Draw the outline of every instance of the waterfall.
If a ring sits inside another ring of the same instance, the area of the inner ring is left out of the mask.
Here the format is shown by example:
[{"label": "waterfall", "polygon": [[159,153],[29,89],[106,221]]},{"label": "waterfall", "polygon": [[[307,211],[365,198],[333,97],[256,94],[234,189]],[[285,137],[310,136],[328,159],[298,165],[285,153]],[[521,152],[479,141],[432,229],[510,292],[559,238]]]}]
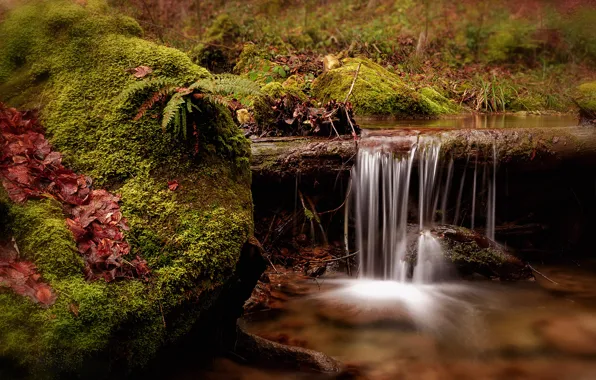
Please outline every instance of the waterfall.
[{"label": "waterfall", "polygon": [[363,149],[359,151],[356,164],[353,169],[352,178],[354,189],[354,207],[357,224],[356,239],[357,249],[361,252],[360,269],[360,277],[405,280],[407,267],[405,263],[407,248],[406,240],[407,228],[407,206],[413,158],[417,149],[413,148],[409,153],[401,157],[394,157],[393,154],[384,152],[378,149],[374,150]]},{"label": "waterfall", "polygon": [[[449,195],[455,171],[453,158],[449,160],[444,182],[440,179],[444,171],[444,164],[439,171],[441,143],[439,138],[423,136],[405,151],[395,153],[384,144],[366,144],[359,149],[352,173],[353,192],[349,208],[354,211],[356,248],[359,253],[359,278],[378,279],[405,282],[411,276],[413,283],[430,283],[442,275],[445,266],[441,244],[431,232],[437,212],[438,203],[441,197],[441,220],[443,224],[447,217]],[[471,193],[472,199],[471,227],[474,227],[478,202],[486,201],[486,235],[494,240],[497,154],[493,145],[493,163],[492,172],[486,173],[481,181],[477,181],[478,154],[475,159]],[[409,244],[408,233],[408,212],[412,174],[414,165],[418,176],[417,207],[418,221],[416,244]],[[454,223],[458,222],[469,156],[460,180]],[[486,199],[479,194],[486,184]],[[415,261],[410,250],[417,253]],[[413,261],[417,264],[412,267],[409,263]]]}]

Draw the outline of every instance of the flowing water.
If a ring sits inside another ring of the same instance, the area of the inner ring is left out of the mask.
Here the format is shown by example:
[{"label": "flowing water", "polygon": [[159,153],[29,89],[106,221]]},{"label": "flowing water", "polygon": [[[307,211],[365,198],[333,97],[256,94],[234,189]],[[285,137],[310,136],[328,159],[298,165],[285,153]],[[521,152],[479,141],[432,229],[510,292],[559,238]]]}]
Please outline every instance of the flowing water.
[{"label": "flowing water", "polygon": [[[346,363],[365,379],[548,379],[559,380],[596,379],[596,266],[581,263],[581,266],[538,267],[540,271],[556,281],[557,286],[542,278],[539,282],[503,283],[487,281],[416,285],[389,281],[359,280],[294,280],[293,292],[300,295],[288,302],[281,313],[263,320],[256,315],[247,316],[246,325],[250,331],[274,339],[283,337],[292,344],[300,345],[327,353]],[[297,374],[278,374],[279,378],[299,378]]]},{"label": "flowing water", "polygon": [[[458,169],[449,155],[441,151],[441,141],[434,137],[425,137],[415,141],[396,141],[391,138],[380,139],[378,144],[361,145],[352,174],[352,197],[344,212],[351,213],[355,226],[355,245],[350,251],[359,251],[359,273],[354,278],[332,273],[316,281],[296,273],[270,273],[272,294],[276,297],[271,309],[244,316],[242,323],[249,331],[269,339],[321,351],[345,363],[349,373],[340,378],[426,380],[495,379],[596,380],[596,262],[573,262],[569,265],[537,266],[541,274],[533,281],[506,283],[495,281],[444,281],[444,273],[449,272],[440,258],[441,246],[428,231],[436,223],[450,223],[483,230],[488,238],[494,239],[497,192],[498,152],[493,146],[492,161],[480,162],[475,154],[468,157]],[[319,379],[336,378],[331,375],[298,373],[252,368],[221,359],[214,362],[211,370],[195,371],[185,366],[171,373],[175,379]],[[499,123],[509,126],[553,126],[574,125],[572,118],[522,118],[523,125],[511,125],[511,118],[498,116],[491,118],[463,118],[477,128],[492,127]],[[413,261],[407,221],[417,220],[415,252],[417,256]],[[409,126],[445,127],[445,119],[438,125],[428,125],[436,121],[407,122]]]},{"label": "flowing water", "polygon": [[[442,258],[441,245],[429,231],[438,220],[445,223],[448,213],[449,195],[457,184],[453,180],[453,159],[449,157],[447,166],[442,158],[440,137],[423,135],[404,152],[403,147],[409,145],[402,141],[405,137],[394,136],[361,145],[352,173],[353,194],[349,208],[354,211],[356,238],[356,249],[359,259],[359,277],[365,279],[378,279],[404,282],[410,279],[416,283],[428,283],[445,277],[446,266]],[[470,221],[470,228],[475,229],[477,213],[486,221],[485,232],[490,239],[494,239],[496,191],[497,151],[493,144],[492,155],[492,164],[478,163],[478,157],[473,157],[474,167],[470,193],[472,197]],[[411,267],[412,256],[409,252],[408,235],[408,215],[417,209],[418,233],[415,265]],[[460,182],[454,224],[458,221],[463,191],[466,184],[465,169]],[[486,209],[478,210],[479,201],[477,194],[484,194]],[[414,200],[414,195],[413,174],[417,176],[417,196]],[[393,149],[396,145],[402,148],[397,153]],[[441,198],[440,219],[438,215],[440,197]],[[478,178],[482,169],[482,179]]]}]

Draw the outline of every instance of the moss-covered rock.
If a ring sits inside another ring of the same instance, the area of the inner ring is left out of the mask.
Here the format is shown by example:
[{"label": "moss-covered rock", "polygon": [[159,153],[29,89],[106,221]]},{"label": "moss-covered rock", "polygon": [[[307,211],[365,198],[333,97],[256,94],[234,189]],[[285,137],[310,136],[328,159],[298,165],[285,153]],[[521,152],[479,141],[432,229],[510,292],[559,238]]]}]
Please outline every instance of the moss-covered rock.
[{"label": "moss-covered rock", "polygon": [[240,27],[229,15],[224,13],[218,16],[202,38],[202,42],[193,48],[191,52],[191,56],[196,63],[216,72],[229,72],[234,66],[238,57],[242,51],[242,46],[239,42],[241,35]]},{"label": "moss-covered rock", "polygon": [[241,75],[262,85],[277,81],[282,82],[287,78],[289,67],[285,66],[279,65],[271,61],[272,57],[270,53],[258,48],[256,44],[250,43],[245,44],[241,53],[233,70],[235,74]]},{"label": "moss-covered rock", "polygon": [[454,226],[438,226],[431,230],[432,234],[437,238],[442,247],[445,258],[456,267],[462,275],[480,274],[490,278],[499,278],[503,280],[517,280],[530,278],[532,274],[523,262],[509,253],[495,242],[476,232],[462,227]]},{"label": "moss-covered rock", "polygon": [[[147,260],[152,273],[149,280],[106,281],[85,282],[82,263],[60,207],[51,200],[29,201],[23,205],[10,204],[4,193],[0,198],[0,220],[9,221],[7,228],[17,241],[23,256],[35,262],[44,278],[58,295],[55,305],[43,310],[28,299],[5,291],[0,292],[0,358],[12,360],[31,370],[36,379],[58,374],[79,374],[99,357],[131,367],[144,365],[160,347],[188,332],[209,306],[203,300],[222,289],[234,273],[242,247],[252,233],[252,201],[250,191],[249,144],[235,125],[228,110],[199,100],[200,116],[193,119],[200,137],[198,146],[162,130],[160,123],[161,107],[155,106],[137,121],[134,117],[149,92],[130,98],[119,96],[123,90],[139,80],[130,71],[139,66],[152,67],[151,77],[165,79],[183,86],[210,75],[206,70],[196,65],[183,53],[141,39],[142,31],[134,20],[114,15],[102,0],[88,0],[84,6],[66,0],[41,0],[13,9],[0,26],[0,100],[15,106],[42,105],[41,120],[55,149],[64,153],[66,165],[92,177],[96,188],[107,188],[122,195],[121,208],[130,225],[126,238],[131,246],[131,256],[139,254]],[[168,190],[168,179],[180,183],[176,191]],[[92,377],[102,373],[94,365]]]},{"label": "moss-covered rock", "polygon": [[596,81],[581,84],[577,89],[576,93],[575,100],[580,109],[580,117],[584,123],[596,123]]},{"label": "moss-covered rock", "polygon": [[350,99],[354,106],[355,113],[360,116],[388,115],[397,116],[436,115],[456,112],[458,107],[431,88],[427,88],[417,91],[408,85],[397,75],[387,70],[381,66],[367,59],[357,58],[348,58],[343,60],[341,67],[330,70],[317,78],[312,85],[312,93],[319,101],[324,102],[334,99],[343,101],[349,91],[359,65],[360,69]]}]

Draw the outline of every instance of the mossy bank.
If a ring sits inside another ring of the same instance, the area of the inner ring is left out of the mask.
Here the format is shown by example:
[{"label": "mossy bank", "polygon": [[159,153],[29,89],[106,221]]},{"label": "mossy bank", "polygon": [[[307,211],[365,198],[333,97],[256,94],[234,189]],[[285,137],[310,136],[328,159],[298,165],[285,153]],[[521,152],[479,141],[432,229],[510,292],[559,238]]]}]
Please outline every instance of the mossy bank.
[{"label": "mossy bank", "polygon": [[[146,97],[156,90],[149,88],[133,97],[121,97],[122,90],[141,80],[134,75],[134,68],[144,65],[152,69],[148,79],[163,79],[185,86],[201,78],[210,78],[210,72],[194,64],[184,53],[143,40],[141,27],[130,18],[115,15],[103,1],[92,0],[78,4],[64,0],[29,2],[12,10],[0,25],[0,100],[17,107],[41,107],[41,121],[54,148],[64,154],[66,166],[92,177],[95,188],[105,188],[122,195],[121,208],[131,227],[126,237],[131,246],[131,255],[141,255],[149,264],[151,274],[148,281],[133,279],[108,283],[102,280],[86,282],[83,275],[83,263],[59,205],[51,200],[33,200],[21,205],[12,204],[2,193],[4,227],[16,238],[23,258],[34,261],[43,277],[58,295],[56,303],[46,309],[8,291],[0,290],[0,357],[27,368],[35,379],[57,375],[101,376],[110,366],[89,366],[99,359],[121,364],[128,370],[146,364],[164,344],[171,343],[195,327],[233,277],[244,245],[252,234],[252,202],[250,190],[249,145],[223,107],[200,100],[195,101],[196,109],[185,125],[199,137],[191,141],[162,130],[160,123],[162,107],[155,106],[138,119],[134,118]],[[180,184],[174,192],[168,188],[168,180]]]}]

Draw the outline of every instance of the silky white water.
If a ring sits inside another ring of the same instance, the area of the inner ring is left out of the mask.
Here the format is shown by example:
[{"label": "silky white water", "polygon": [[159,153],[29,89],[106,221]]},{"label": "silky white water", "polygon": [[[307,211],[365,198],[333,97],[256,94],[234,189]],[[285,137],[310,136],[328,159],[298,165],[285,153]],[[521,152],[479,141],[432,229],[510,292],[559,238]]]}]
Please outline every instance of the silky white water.
[{"label": "silky white water", "polygon": [[[479,217],[486,219],[486,235],[494,240],[496,189],[496,148],[492,149],[492,168],[487,164],[479,164],[478,155],[467,160],[459,182],[454,179],[454,163],[451,156],[446,163],[441,160],[441,139],[433,137],[422,138],[407,151],[396,154],[389,150],[382,144],[360,148],[351,174],[353,190],[350,208],[354,212],[356,249],[359,253],[359,279],[391,280],[401,282],[430,283],[443,278],[448,270],[443,255],[441,244],[431,232],[435,220],[439,220],[444,224],[447,219],[450,192],[457,190],[454,224],[465,218],[459,213],[465,186],[471,191],[471,212],[468,216],[472,230],[476,225],[476,213],[487,212]],[[472,183],[466,184],[466,172],[469,164],[474,165]],[[408,216],[417,218],[417,230],[408,229]],[[413,190],[412,178],[418,177],[417,191]],[[480,199],[485,199],[486,209],[480,209]],[[478,174],[483,169],[481,180]],[[459,188],[452,190],[452,185]]]}]

